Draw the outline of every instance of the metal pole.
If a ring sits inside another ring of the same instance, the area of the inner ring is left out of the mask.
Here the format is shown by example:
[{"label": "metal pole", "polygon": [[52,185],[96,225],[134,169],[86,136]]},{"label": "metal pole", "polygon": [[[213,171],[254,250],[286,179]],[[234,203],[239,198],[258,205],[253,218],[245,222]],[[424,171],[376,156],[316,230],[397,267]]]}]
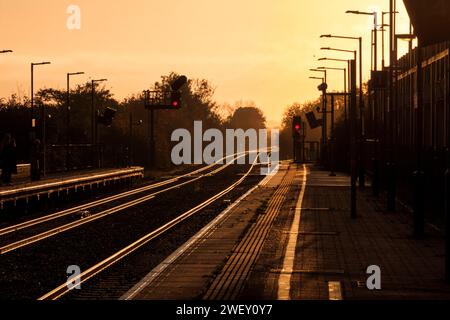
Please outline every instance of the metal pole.
[{"label": "metal pole", "polygon": [[150,151],[149,162],[150,168],[153,168],[154,164],[155,157],[154,156],[155,151],[154,134],[154,110],[152,107],[149,111],[149,128],[150,142],[149,140],[150,146]]},{"label": "metal pole", "polygon": [[[362,72],[363,68],[362,37],[359,37],[359,96],[360,122],[361,127],[359,155],[360,159],[359,169],[359,184],[360,188],[365,188],[365,178],[364,153],[365,126],[364,119],[364,110],[363,87],[363,77]],[[356,63],[356,56],[355,61]]]},{"label": "metal pole", "polygon": [[350,63],[350,84],[351,82],[350,90],[351,94],[350,109],[350,147],[351,169],[351,218],[355,220],[357,216],[356,199],[356,191],[357,169],[357,155],[356,151],[357,139],[357,132],[356,128],[357,114],[356,107],[357,103],[356,96],[356,61],[352,60]]},{"label": "metal pole", "polygon": [[450,155],[447,155],[447,168],[445,174],[445,268],[444,266],[445,272],[445,282],[450,284],[450,159],[449,161]]},{"label": "metal pole", "polygon": [[[347,64],[347,69],[348,70],[344,69],[344,91],[345,95],[344,96],[344,104],[345,124],[345,138],[348,138],[349,126],[348,127],[349,117],[349,98],[347,94],[348,92],[347,88],[348,88],[347,72],[350,72],[349,67]],[[348,144],[345,144],[346,152],[348,155]],[[345,170],[349,168],[346,163]]]},{"label": "metal pole", "polygon": [[302,139],[302,147],[301,145],[302,150],[301,159],[302,163],[306,163],[306,152],[305,148],[306,134],[306,123],[304,122],[302,122],[302,133],[303,131]]},{"label": "metal pole", "polygon": [[[32,129],[31,131],[33,134],[35,125],[34,114],[34,66],[35,65],[31,64],[31,127]],[[32,135],[30,135],[30,143],[32,140]]]},{"label": "metal pole", "polygon": [[374,61],[373,56],[374,58],[373,52],[374,40],[373,36],[374,38],[373,30],[371,30],[371,70],[375,69],[374,68]]},{"label": "metal pole", "polygon": [[334,155],[334,105],[335,101],[334,94],[332,94],[331,97],[331,124],[330,143],[330,176],[336,176],[335,170]]},{"label": "metal pole", "polygon": [[96,139],[96,120],[95,99],[95,82],[93,79],[91,82],[91,139],[93,158],[94,159],[93,163],[93,167],[97,166],[96,165],[96,161],[98,163],[95,159],[98,155]]},{"label": "metal pole", "polygon": [[423,75],[422,62],[423,58],[420,40],[417,49],[417,98],[416,121],[416,157],[417,155],[416,164],[416,170],[413,174],[414,184],[414,206],[413,210],[414,222],[414,234],[418,239],[424,235],[424,229],[425,221],[424,212],[425,176],[422,167],[423,137]]},{"label": "metal pole", "polygon": [[34,148],[37,131],[36,126],[37,122],[36,115],[37,115],[34,104],[34,66],[39,65],[50,64],[50,62],[42,62],[40,63],[31,63],[31,106],[30,110],[31,118],[31,128],[29,136],[29,154],[31,165],[31,179],[33,180],[37,177],[36,170],[39,170],[38,163],[36,165],[36,160],[34,157]]},{"label": "metal pole", "polygon": [[325,161],[324,159],[325,153],[325,130],[325,125],[326,121],[325,116],[325,98],[323,90],[322,93],[322,136],[321,143],[321,161],[322,165],[325,165]]},{"label": "metal pole", "polygon": [[66,147],[66,161],[65,163],[66,171],[69,171],[69,159],[70,155],[69,148],[69,140],[70,128],[69,130],[70,124],[70,75],[68,72],[67,77],[67,95],[66,114],[66,137],[65,141]]},{"label": "metal pole", "polygon": [[29,149],[30,167],[30,177],[32,181],[34,181],[36,176],[35,173],[36,168],[35,164],[34,151],[33,149],[36,136],[36,122],[35,118],[34,101],[34,64],[31,64],[31,128],[29,138]]},{"label": "metal pole", "polygon": [[378,69],[378,54],[377,49],[378,45],[377,42],[378,38],[377,21],[377,12],[374,12],[374,71],[377,71]]},{"label": "metal pole", "polygon": [[322,111],[322,165],[325,165],[326,163],[327,142],[327,99],[326,90],[323,90],[322,95],[322,102],[323,106]]},{"label": "metal pole", "polygon": [[92,86],[91,91],[91,129],[92,141],[92,145],[94,156],[94,164],[97,168],[101,168],[101,164],[100,153],[98,142],[98,122],[97,115],[98,113],[96,109],[95,102],[95,88],[96,80],[92,80],[91,82]]},{"label": "metal pole", "polygon": [[94,104],[95,94],[95,83],[93,79],[91,82],[91,142],[94,147],[95,145],[95,108]]},{"label": "metal pole", "polygon": [[382,12],[382,70],[384,70],[385,66],[385,28],[384,12]]},{"label": "metal pole", "polygon": [[[411,54],[412,50],[413,43],[412,42],[412,38],[409,42],[408,47],[408,53]],[[413,33],[413,27],[412,22],[410,22],[409,33],[411,36]]]},{"label": "metal pole", "polygon": [[[447,138],[446,161],[446,169],[444,178],[445,182],[445,191],[444,195],[445,199],[444,203],[445,217],[445,263],[444,267],[445,273],[445,282],[450,285],[450,151],[449,147],[450,137],[450,128],[447,124],[446,129]],[[445,82],[447,105],[450,100],[450,61],[447,60],[447,62],[445,66],[446,70],[444,76],[446,80]],[[450,121],[450,114],[446,112],[446,123],[448,124]],[[420,38],[418,41],[418,48],[415,50],[420,50]]]},{"label": "metal pole", "polygon": [[97,157],[97,166],[99,169],[102,168],[101,149],[99,138],[99,128],[97,116],[98,112],[98,109],[96,112],[95,131],[95,141]]},{"label": "metal pole", "polygon": [[92,124],[92,143],[94,152],[96,155],[94,156],[95,160],[97,163],[98,168],[101,168],[101,159],[99,141],[99,137],[98,130],[99,132],[98,119],[98,110],[96,109],[95,102],[95,85],[98,81],[99,82],[107,81],[107,79],[96,79],[98,80],[93,79],[92,81],[91,79],[92,86],[91,95],[92,93],[91,101],[92,105],[91,106],[92,120],[91,118]]},{"label": "metal pole", "polygon": [[298,157],[296,150],[296,144],[294,132],[294,128],[292,128],[293,134],[292,133],[293,147],[293,155],[294,163],[297,163],[298,162],[297,155]]},{"label": "metal pole", "polygon": [[47,155],[46,157],[47,151],[47,146],[46,127],[46,122],[47,118],[45,106],[42,102],[41,106],[42,110],[42,138],[43,158],[43,175],[46,176],[47,168]]},{"label": "metal pole", "polygon": [[[378,105],[378,93],[376,88],[374,88],[373,97],[373,109],[371,113],[371,117],[373,114],[373,129],[372,131],[375,137],[374,154],[372,161],[373,171],[372,188],[372,192],[374,196],[378,196],[379,192],[379,172],[378,149],[378,125],[377,121]],[[374,12],[374,71],[377,72],[378,70],[378,43],[377,18],[377,14],[378,13]],[[384,49],[384,31],[383,33],[383,51]],[[384,23],[383,26],[384,29]]]},{"label": "metal pole", "polygon": [[152,146],[152,151],[151,155],[152,163],[152,167],[155,166],[155,159],[156,161],[155,152],[155,141],[154,137],[155,129],[155,120],[154,109],[151,110],[152,126],[151,138]]},{"label": "metal pole", "polygon": [[[328,135],[327,128],[328,124],[327,113],[327,90],[326,88],[323,92],[323,105],[324,103],[323,112],[323,128],[324,128],[323,132],[324,136],[323,135],[324,143],[324,153],[328,155],[329,150],[328,149]],[[326,85],[327,83],[327,70],[324,70],[324,81]],[[324,156],[324,161],[327,157]]]},{"label": "metal pole", "polygon": [[395,21],[394,23],[395,9],[394,0],[390,0],[390,57],[389,80],[389,130],[388,134],[389,140],[389,149],[388,156],[389,160],[386,165],[387,177],[387,209],[390,211],[395,211],[395,171],[393,143],[394,135],[394,107],[395,103],[394,86],[394,67],[396,59],[395,52]]},{"label": "metal pole", "polygon": [[128,163],[130,168],[133,164],[132,157],[133,151],[132,153],[133,133],[133,122],[132,113],[130,109],[129,120],[129,142],[128,157],[129,155]]},{"label": "metal pole", "polygon": [[348,118],[348,105],[347,88],[347,71],[348,70],[344,69],[344,93],[347,95],[344,95],[344,107],[345,123],[347,126]]},{"label": "metal pole", "polygon": [[[446,152],[447,160],[446,162],[447,166],[445,174],[445,228],[445,282],[450,284],[450,150],[447,148]],[[447,68],[446,77],[447,79],[446,84],[446,88],[449,88],[450,82],[449,84],[450,64],[447,62]],[[450,127],[447,125],[447,145],[450,141]],[[447,112],[447,124],[450,120],[450,116]],[[450,94],[447,90],[447,97],[448,99]]]},{"label": "metal pole", "polygon": [[[94,103],[94,112],[95,136],[95,148],[97,160],[97,166],[99,169],[102,168],[101,158],[101,154],[99,138],[99,129],[98,118],[99,112]],[[94,89],[95,91],[95,86]],[[95,95],[94,98],[95,100]]]}]

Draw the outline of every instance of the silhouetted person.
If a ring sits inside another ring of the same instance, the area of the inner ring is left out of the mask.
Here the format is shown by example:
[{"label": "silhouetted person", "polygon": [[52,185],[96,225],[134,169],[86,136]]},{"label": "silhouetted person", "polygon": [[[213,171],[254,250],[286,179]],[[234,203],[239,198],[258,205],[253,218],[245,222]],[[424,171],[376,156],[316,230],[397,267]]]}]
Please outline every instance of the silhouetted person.
[{"label": "silhouetted person", "polygon": [[11,185],[11,178],[12,174],[16,174],[17,172],[16,146],[15,138],[12,138],[11,134],[5,134],[0,146],[0,162],[2,171],[1,176],[1,183],[4,184]]},{"label": "silhouetted person", "polygon": [[41,143],[39,139],[35,139],[32,146],[31,151],[31,179],[32,181],[36,181],[41,179],[41,170],[40,166],[41,152]]}]

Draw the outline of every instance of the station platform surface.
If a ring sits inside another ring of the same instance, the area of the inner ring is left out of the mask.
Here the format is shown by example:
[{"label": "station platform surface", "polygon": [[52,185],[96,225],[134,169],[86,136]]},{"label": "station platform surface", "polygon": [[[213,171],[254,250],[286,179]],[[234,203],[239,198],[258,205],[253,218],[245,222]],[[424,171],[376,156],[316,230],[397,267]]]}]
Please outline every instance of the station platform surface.
[{"label": "station platform surface", "polygon": [[128,168],[95,169],[74,171],[56,174],[51,174],[42,178],[37,181],[30,181],[30,179],[19,179],[14,182],[14,175],[12,185],[4,185],[0,186],[0,204],[3,205],[4,203],[36,196],[48,195],[52,193],[66,190],[69,188],[81,188],[116,180],[132,178],[142,178],[144,175],[144,168],[140,167],[132,167]]},{"label": "station platform surface", "polygon": [[[450,299],[450,285],[444,283],[444,237],[438,230],[428,227],[426,237],[416,240],[412,235],[412,216],[408,211],[387,212],[384,205],[386,201],[372,197],[370,188],[364,191],[358,190],[357,206],[358,214],[356,219],[350,218],[350,180],[348,176],[340,174],[334,177],[312,166],[283,163],[275,176],[264,179],[262,183],[240,199],[152,271],[125,295],[121,299],[151,300],[156,299],[265,300],[299,300]],[[366,273],[369,266],[379,266],[381,290],[370,290],[367,286],[367,281],[372,274]]]}]

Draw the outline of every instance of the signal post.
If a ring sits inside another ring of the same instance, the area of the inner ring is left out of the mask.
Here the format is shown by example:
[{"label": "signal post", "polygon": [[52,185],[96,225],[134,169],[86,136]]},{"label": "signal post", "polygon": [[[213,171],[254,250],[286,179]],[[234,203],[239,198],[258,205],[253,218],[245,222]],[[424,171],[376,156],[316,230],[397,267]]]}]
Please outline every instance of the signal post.
[{"label": "signal post", "polygon": [[172,82],[170,87],[171,91],[152,91],[148,90],[144,91],[144,98],[145,108],[149,110],[149,124],[150,148],[149,166],[153,167],[155,163],[155,150],[154,127],[154,110],[176,110],[181,109],[182,105],[182,94],[181,89],[188,81],[187,76],[180,76]]},{"label": "signal post", "polygon": [[293,119],[292,129],[293,133],[293,155],[295,163],[305,163],[305,146],[306,130],[305,124],[302,120],[301,116],[294,116]]}]

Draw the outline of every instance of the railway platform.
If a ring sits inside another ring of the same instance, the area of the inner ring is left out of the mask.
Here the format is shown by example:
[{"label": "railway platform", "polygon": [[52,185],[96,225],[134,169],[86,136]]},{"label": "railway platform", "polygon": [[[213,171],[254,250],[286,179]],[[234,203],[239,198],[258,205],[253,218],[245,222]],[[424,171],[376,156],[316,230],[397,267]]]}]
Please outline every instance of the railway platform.
[{"label": "railway platform", "polygon": [[21,201],[27,202],[31,199],[39,199],[45,197],[49,197],[54,194],[58,195],[61,193],[77,192],[80,188],[82,190],[95,188],[120,181],[140,179],[144,176],[144,168],[140,167],[131,167],[129,168],[93,169],[89,170],[77,171],[49,175],[38,181],[34,181],[30,182],[29,178],[15,180],[11,186],[0,186],[0,209],[7,203],[14,205]]},{"label": "railway platform", "polygon": [[[357,208],[359,213],[356,219],[350,218],[350,178],[345,175],[330,177],[328,173],[312,166],[282,163],[277,174],[266,178],[257,186],[244,195],[147,275],[121,298],[127,300],[187,300],[192,299],[223,300],[334,300],[377,299],[450,299],[450,285],[444,284],[444,239],[439,230],[429,227],[425,239],[412,238],[412,215],[406,211],[388,212],[384,210],[384,202],[372,196],[370,190],[358,192]],[[368,273],[368,267],[379,267],[380,289],[369,289],[366,282],[373,273]]]}]

